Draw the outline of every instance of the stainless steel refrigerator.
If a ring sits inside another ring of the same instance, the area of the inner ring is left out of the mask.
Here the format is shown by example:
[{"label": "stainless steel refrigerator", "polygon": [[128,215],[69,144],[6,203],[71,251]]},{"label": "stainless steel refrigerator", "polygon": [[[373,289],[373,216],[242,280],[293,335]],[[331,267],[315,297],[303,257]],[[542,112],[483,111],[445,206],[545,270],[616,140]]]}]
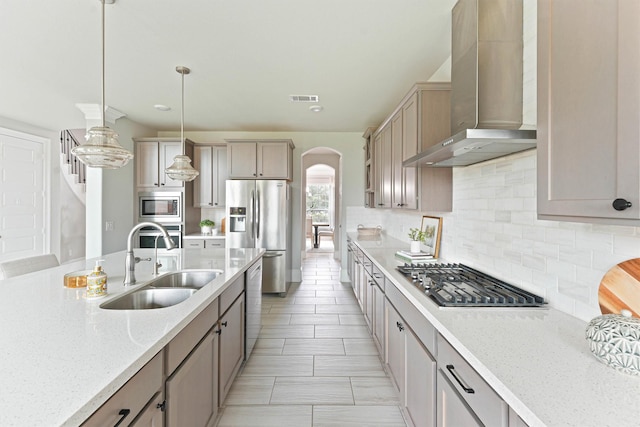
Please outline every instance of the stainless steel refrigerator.
[{"label": "stainless steel refrigerator", "polygon": [[289,184],[284,180],[226,180],[226,208],[227,216],[226,247],[231,248],[262,248],[266,249],[263,259],[263,266],[262,289],[263,293],[278,293],[285,296],[287,289],[287,273],[290,268],[290,205]]}]

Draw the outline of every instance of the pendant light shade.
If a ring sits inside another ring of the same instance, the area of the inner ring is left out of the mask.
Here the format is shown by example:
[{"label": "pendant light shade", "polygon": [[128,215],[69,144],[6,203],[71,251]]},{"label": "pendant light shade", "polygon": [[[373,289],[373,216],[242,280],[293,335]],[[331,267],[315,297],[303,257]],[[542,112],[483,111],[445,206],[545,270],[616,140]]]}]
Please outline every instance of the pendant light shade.
[{"label": "pendant light shade", "polygon": [[102,91],[101,126],[96,126],[89,129],[86,136],[87,142],[72,149],[72,153],[83,163],[89,167],[108,169],[116,169],[124,166],[133,158],[133,154],[121,146],[117,139],[118,135],[110,128],[105,126],[105,2],[112,3],[116,0],[100,0],[101,4],[102,51],[102,69],[101,73],[102,79],[101,85]]},{"label": "pendant light shade", "polygon": [[199,174],[199,172],[191,166],[191,160],[185,153],[184,124],[184,75],[190,73],[190,69],[183,66],[177,66],[176,70],[181,76],[182,88],[181,123],[181,155],[174,156],[174,163],[164,170],[171,179],[181,181],[193,181]]}]

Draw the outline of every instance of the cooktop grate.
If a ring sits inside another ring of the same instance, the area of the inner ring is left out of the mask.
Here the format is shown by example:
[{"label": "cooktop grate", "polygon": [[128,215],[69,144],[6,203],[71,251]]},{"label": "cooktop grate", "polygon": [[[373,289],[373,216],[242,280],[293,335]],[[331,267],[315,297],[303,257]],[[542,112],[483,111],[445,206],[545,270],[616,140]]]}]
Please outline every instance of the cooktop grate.
[{"label": "cooktop grate", "polygon": [[543,298],[462,264],[405,264],[396,268],[417,286],[422,289],[438,304],[445,307],[539,307],[546,304]]}]

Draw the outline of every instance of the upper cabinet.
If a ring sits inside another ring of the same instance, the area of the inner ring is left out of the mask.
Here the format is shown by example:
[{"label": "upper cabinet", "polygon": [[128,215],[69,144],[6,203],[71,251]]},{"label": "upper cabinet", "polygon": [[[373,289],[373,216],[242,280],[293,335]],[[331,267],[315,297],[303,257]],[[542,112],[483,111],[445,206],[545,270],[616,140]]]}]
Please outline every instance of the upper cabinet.
[{"label": "upper cabinet", "polygon": [[194,167],[201,173],[194,181],[194,207],[207,207],[220,208],[225,206],[226,193],[227,165],[227,148],[225,144],[219,145],[209,145],[197,144],[194,148]]},{"label": "upper cabinet", "polygon": [[373,154],[374,148],[374,142],[372,136],[375,128],[371,127],[366,130],[363,136],[365,143],[363,148],[364,152],[365,163],[364,180],[365,184],[364,197],[364,203],[365,207],[375,207],[375,192],[374,188],[375,182],[375,171]]},{"label": "upper cabinet", "polygon": [[[136,185],[140,188],[160,189],[167,188],[174,189],[183,187],[183,181],[173,180],[166,175],[165,169],[171,165],[175,156],[181,154],[181,144],[179,140],[163,138],[134,138],[136,149]],[[193,156],[192,151],[193,143],[187,140],[186,147],[187,155]]]},{"label": "upper cabinet", "polygon": [[447,212],[452,210],[452,168],[435,168],[403,167],[402,162],[448,137],[450,133],[450,83],[418,83],[408,93],[393,112],[369,138],[373,140],[373,149],[375,207]]},{"label": "upper cabinet", "polygon": [[294,145],[291,140],[227,140],[227,157],[229,179],[285,179],[289,180],[293,179],[293,153]]},{"label": "upper cabinet", "polygon": [[582,0],[538,0],[538,218],[545,219],[621,224],[640,224],[640,88],[640,2],[632,0],[616,0],[586,3]]}]

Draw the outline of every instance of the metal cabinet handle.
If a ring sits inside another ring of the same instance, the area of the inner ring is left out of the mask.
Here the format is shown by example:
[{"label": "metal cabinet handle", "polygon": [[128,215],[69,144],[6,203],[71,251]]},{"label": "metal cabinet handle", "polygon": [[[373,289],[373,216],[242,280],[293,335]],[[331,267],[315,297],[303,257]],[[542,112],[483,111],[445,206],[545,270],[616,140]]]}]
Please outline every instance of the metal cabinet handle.
[{"label": "metal cabinet handle", "polygon": [[221,322],[221,325],[225,327],[227,327],[228,323],[226,320],[225,322]]},{"label": "metal cabinet handle", "polygon": [[465,392],[471,394],[475,393],[474,389],[467,387],[457,375],[455,372],[455,368],[453,364],[449,364],[445,366],[447,369],[462,388]]},{"label": "metal cabinet handle", "polygon": [[624,199],[620,198],[618,198],[613,201],[612,205],[615,210],[620,211],[626,210],[628,208],[632,207],[632,203]]},{"label": "metal cabinet handle", "polygon": [[222,330],[220,329],[219,329],[215,331],[216,334],[221,335]]},{"label": "metal cabinet handle", "polygon": [[399,322],[396,322],[396,325],[399,331],[403,331],[405,329],[403,324]]},{"label": "metal cabinet handle", "polygon": [[131,412],[130,409],[121,409],[118,414],[119,415],[121,416],[120,420],[113,426],[115,427],[119,426],[130,413]]}]

